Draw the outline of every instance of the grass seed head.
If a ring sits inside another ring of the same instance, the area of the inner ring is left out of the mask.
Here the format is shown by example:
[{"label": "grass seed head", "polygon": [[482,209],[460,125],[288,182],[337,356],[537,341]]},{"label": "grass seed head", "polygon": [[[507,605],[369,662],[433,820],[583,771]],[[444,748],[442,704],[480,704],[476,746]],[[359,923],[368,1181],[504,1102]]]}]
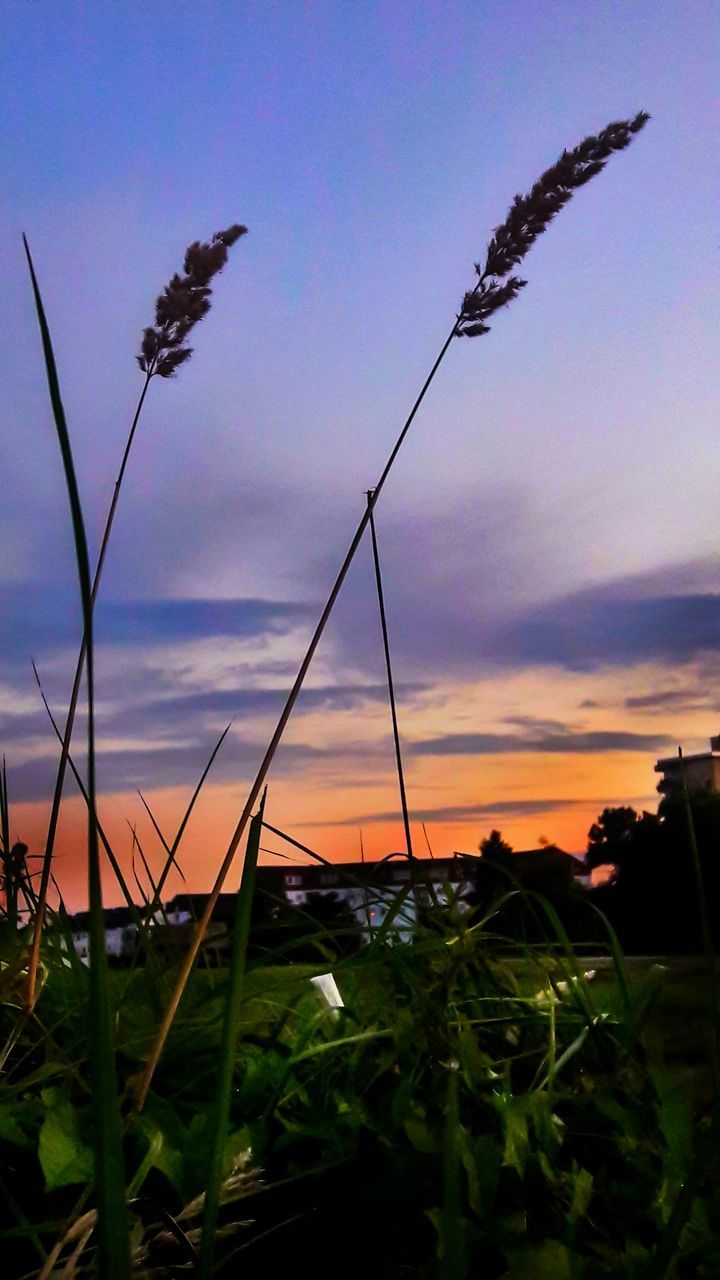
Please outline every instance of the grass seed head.
[{"label": "grass seed head", "polygon": [[650,118],[646,112],[639,112],[632,120],[611,122],[597,135],[590,135],[571,151],[564,151],[556,164],[544,172],[527,194],[515,197],[504,223],[496,229],[488,246],[485,264],[476,264],[478,283],[473,290],[465,294],[460,312],[457,335],[471,337],[490,332],[486,320],[496,311],[510,303],[527,282],[512,275],[504,284],[500,283],[524,257],[555,216],[572,197],[574,191],[602,171],[608,159],[614,152],[625,149]]},{"label": "grass seed head", "polygon": [[155,324],[144,330],[139,354],[136,358],[141,370],[151,377],[157,374],[165,379],[174,376],[180,366],[190,358],[193,349],[184,345],[191,330],[209,311],[211,304],[211,281],[222,269],[227,262],[228,250],[247,230],[243,225],[234,224],[225,230],[215,233],[210,243],[193,242],[186,251],[182,275],[176,273],[156,301]]}]

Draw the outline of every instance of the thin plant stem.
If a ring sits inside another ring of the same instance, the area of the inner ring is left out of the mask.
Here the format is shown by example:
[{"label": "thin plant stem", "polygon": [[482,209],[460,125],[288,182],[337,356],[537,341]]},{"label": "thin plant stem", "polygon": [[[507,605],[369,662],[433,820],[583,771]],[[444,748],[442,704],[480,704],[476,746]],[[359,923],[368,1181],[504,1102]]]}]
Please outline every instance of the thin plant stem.
[{"label": "thin plant stem", "polygon": [[108,971],[96,811],[94,713],[94,663],[92,586],[86,534],[74,464],[50,333],[28,243],[24,242],[42,343],[50,399],[63,465],[71,512],[82,610],[85,654],[88,729],[87,740],[88,835],[87,840],[90,955],[89,982],[89,1037],[96,1136],[94,1147],[95,1187],[98,1203],[99,1271],[106,1280],[129,1280],[131,1269],[129,1233],[125,1199],[125,1183],[116,1073],[111,1024]]},{"label": "thin plant stem", "polygon": [[237,1046],[240,1030],[242,1004],[257,862],[266,796],[266,791],[262,797],[259,809],[251,823],[240,886],[237,894],[227,995],[225,1005],[216,1098],[212,1119],[213,1129],[211,1152],[207,1172],[199,1267],[199,1280],[211,1280],[226,1141],[228,1133]]},{"label": "thin plant stem", "polygon": [[[387,678],[389,702],[391,714],[399,789],[406,843],[407,854],[410,861],[414,858],[407,802],[398,721],[387,624],[378,543],[374,516],[371,511],[370,520],[370,527],[373,557]],[[367,499],[369,505],[373,491],[368,490]]]},{"label": "thin plant stem", "polygon": [[186,956],[140,1081],[134,1105],[137,1111],[143,1107],[153,1076],[224,883],[323,634],[350,567],[388,477],[418,411],[455,336],[472,336],[488,332],[487,318],[512,301],[525,283],[512,276],[500,283],[525,254],[577,188],[601,171],[612,152],[624,149],[650,117],[642,111],[632,120],[613,122],[597,137],[589,137],[572,152],[564,152],[557,164],[545,172],[527,197],[516,197],[507,218],[491,239],[485,266],[477,266],[478,281],[464,297],[462,306],[404,423],[366,507],[331,590],[246,801]]},{"label": "thin plant stem", "polygon": [[[156,325],[145,329],[140,354],[136,359],[146,376],[132,422],[119,469],[102,538],[98,561],[89,596],[91,615],[94,608],[123,479],[150,381],[157,374],[164,378],[174,376],[178,368],[190,358],[193,350],[184,345],[189,332],[210,309],[210,281],[226,264],[228,250],[248,229],[235,223],[228,228],[215,234],[210,244],[195,242],[188,248],[185,259],[185,276],[181,284],[185,309],[181,316],[176,312],[176,276],[156,302]],[[89,641],[88,632],[85,625],[71,696],[51,811],[39,897],[39,909],[35,923],[28,974],[28,1008],[33,1009],[43,921],[63,785],[83,668]]]},{"label": "thin plant stem", "polygon": [[[98,834],[111,867],[115,875],[128,907],[135,917],[136,923],[140,924],[140,917],[114,853],[100,821],[96,814],[96,819]],[[58,739],[62,743],[63,739],[60,729],[49,705],[35,663],[33,663],[33,669],[41,698],[52,727]],[[68,750],[67,761],[81,795],[86,805],[89,805],[89,796],[82,778],[70,752]]]},{"label": "thin plant stem", "polygon": [[[40,950],[52,861],[68,759],[88,645],[88,632],[85,626],[77,662],[62,742],[46,841],[41,880],[38,892],[38,909],[35,917],[28,969],[27,1004],[29,1009],[34,1008]],[[107,549],[116,513],[120,492],[130,453],[152,375],[151,369],[147,374],[135,411],[116,480],[102,538],[97,565],[90,592],[90,613],[94,611]]]},{"label": "thin plant stem", "polygon": [[266,821],[263,821],[263,825],[266,829],[285,841],[292,846],[305,854],[315,861],[327,866],[333,866],[331,862],[294,838]]},{"label": "thin plant stem", "polygon": [[458,316],[443,344],[402,428],[364,511],[329,595],[252,786],[178,975],[177,981],[142,1075],[134,1105],[136,1111],[141,1110],[147,1097],[153,1076],[226,878],[302,687],[313,658],[348,572],[393,465],[417,413],[460,326]]},{"label": "thin plant stem", "polygon": [[4,755],[0,771],[0,839],[2,846],[3,875],[5,895],[5,906],[6,914],[9,915],[11,886],[10,885],[10,832],[6,764]]},{"label": "thin plant stem", "polygon": [[206,764],[187,807],[172,844],[169,848],[144,797],[140,792],[140,798],[166,851],[167,856],[150,903],[143,929],[138,938],[139,947],[146,941],[151,922],[161,902],[161,897],[164,886],[171,869],[180,870],[177,861],[177,853],[188,823],[201,790],[217,755],[231,726],[229,724],[222,732]]},{"label": "thin plant stem", "polygon": [[431,859],[434,859],[434,854],[428,837],[425,823],[423,821],[422,826],[423,832],[429,855]]}]

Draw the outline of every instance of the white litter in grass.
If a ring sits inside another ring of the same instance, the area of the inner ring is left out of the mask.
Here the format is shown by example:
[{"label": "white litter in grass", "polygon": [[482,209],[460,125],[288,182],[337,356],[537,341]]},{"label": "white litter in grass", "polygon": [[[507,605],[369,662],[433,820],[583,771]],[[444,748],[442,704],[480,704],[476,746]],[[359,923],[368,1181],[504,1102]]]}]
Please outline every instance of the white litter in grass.
[{"label": "white litter in grass", "polygon": [[310,981],[331,1010],[334,1017],[339,1017],[338,1010],[344,1007],[344,1002],[332,972],[311,977]]}]

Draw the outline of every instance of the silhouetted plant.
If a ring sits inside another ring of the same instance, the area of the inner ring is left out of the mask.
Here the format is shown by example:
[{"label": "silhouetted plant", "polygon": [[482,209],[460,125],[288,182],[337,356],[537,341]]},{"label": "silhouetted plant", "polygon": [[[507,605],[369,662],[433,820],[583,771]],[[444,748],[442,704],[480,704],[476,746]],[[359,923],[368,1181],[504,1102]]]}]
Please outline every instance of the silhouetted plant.
[{"label": "silhouetted plant", "polygon": [[[219,896],[305,680],[317,648],[358,548],[369,524],[385,483],[419,408],[454,338],[467,330],[467,321],[478,324],[478,315],[469,313],[467,294],[461,313],[456,319],[398,436],[379,479],[372,490],[350,545],[329,595],[247,797],[196,932],[195,939],[182,967],[138,1091],[137,1106],[142,1107],[184,990]],[[630,121],[612,123],[599,135],[588,138],[543,175],[528,197],[517,197],[504,226],[498,229],[489,249],[489,261],[472,293],[481,298],[486,295],[486,303],[480,303],[479,318],[484,318],[517,294],[520,284],[514,279],[501,288],[487,283],[486,277],[491,273],[499,280],[515,263],[520,261],[545,226],[570,197],[573,186],[579,186],[601,171],[608,156],[615,150],[622,150],[650,118],[642,111]]]},{"label": "silhouetted plant", "polygon": [[501,284],[512,268],[521,262],[535,241],[572,197],[573,193],[601,172],[613,152],[625,149],[650,118],[648,113],[640,112],[632,120],[612,122],[596,136],[590,136],[571,151],[564,150],[557,163],[545,171],[525,196],[517,195],[503,224],[497,228],[488,246],[485,264],[475,264],[479,284],[464,296],[457,332],[459,336],[473,337],[487,333],[491,329],[484,322],[496,311],[508,305],[528,282],[513,276]]},{"label": "silhouetted plant", "polygon": [[210,243],[193,242],[186,252],[184,263],[184,275],[175,274],[157,300],[155,325],[144,330],[140,354],[136,358],[141,370],[151,377],[155,375],[165,378],[175,376],[179,367],[190,358],[193,349],[184,345],[192,329],[210,311],[211,280],[226,265],[229,249],[248,229],[238,223],[225,230],[215,233]]},{"label": "silhouetted plant", "polygon": [[[183,346],[193,326],[210,310],[210,282],[226,263],[228,250],[248,229],[234,223],[228,230],[216,233],[210,245],[196,241],[187,248],[184,263],[185,276],[175,274],[156,302],[156,324],[144,330],[140,354],[136,358],[146,376],[132,420],[104,527],[97,564],[89,592],[89,607],[91,616],[94,609],[120,494],[130,454],[151,380],[157,374],[164,378],[174,376],[180,365],[189,359],[193,349]],[[61,746],[38,894],[38,909],[34,923],[32,949],[28,969],[28,1009],[33,1007],[43,924],[61,801],[88,643],[88,626],[84,625]]]}]

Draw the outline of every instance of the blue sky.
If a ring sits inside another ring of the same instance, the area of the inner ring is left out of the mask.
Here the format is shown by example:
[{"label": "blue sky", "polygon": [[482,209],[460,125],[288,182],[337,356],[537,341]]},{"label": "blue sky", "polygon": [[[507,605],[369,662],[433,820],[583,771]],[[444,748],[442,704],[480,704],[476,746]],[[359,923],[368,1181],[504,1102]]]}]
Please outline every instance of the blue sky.
[{"label": "blue sky", "polygon": [[[101,748],[113,817],[134,813],[137,778],[172,821],[224,722],[237,711],[211,803],[188,847],[192,866],[208,835],[221,844],[320,604],[397,430],[449,328],[491,232],[510,204],[561,151],[611,120],[649,109],[651,125],[565,209],[523,264],[529,287],[484,339],[454,343],[387,488],[378,517],[415,809],[434,814],[442,847],[471,847],[495,812],[519,848],[535,842],[538,824],[577,849],[600,801],[653,802],[653,742],[701,742],[716,729],[719,562],[717,558],[717,74],[720,19],[715,4],[260,3],[51,4],[5,2],[1,60],[3,297],[0,574],[5,602],[0,633],[0,728],[16,795],[17,832],[41,842],[53,747],[39,709],[29,659],[36,656],[54,706],[66,700],[79,621],[66,500],[46,397],[19,232],[29,235],[51,322],[92,544],[96,546],[140,380],[133,358],[155,299],[190,243],[238,220],[250,227],[215,286],[213,310],[196,332],[195,355],[174,383],[153,383],[130,467],[98,608]],[[395,800],[369,556],[353,570],[271,789],[279,825],[296,823],[327,852],[350,857],[349,820],[372,822],[379,853],[396,846],[401,829],[389,819]],[[68,848],[76,827],[69,793]]]}]

